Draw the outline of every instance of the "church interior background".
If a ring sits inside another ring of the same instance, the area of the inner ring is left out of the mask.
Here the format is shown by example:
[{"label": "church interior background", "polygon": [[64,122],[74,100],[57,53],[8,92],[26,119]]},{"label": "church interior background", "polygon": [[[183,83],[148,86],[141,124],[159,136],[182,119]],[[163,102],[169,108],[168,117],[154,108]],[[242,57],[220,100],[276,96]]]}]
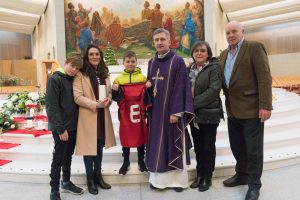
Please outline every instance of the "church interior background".
[{"label": "church interior background", "polygon": [[[145,75],[147,68],[147,62],[154,54],[155,50],[149,36],[157,23],[169,30],[171,34],[171,48],[184,58],[187,64],[191,62],[189,50],[195,40],[205,40],[209,42],[212,48],[214,56],[218,56],[222,49],[227,48],[224,29],[224,25],[231,20],[239,20],[245,28],[247,40],[256,40],[261,42],[266,46],[273,79],[273,102],[274,112],[271,120],[266,123],[265,152],[265,170],[283,167],[289,165],[300,164],[300,96],[300,4],[299,0],[284,1],[280,0],[255,0],[251,1],[239,0],[163,0],[159,1],[153,0],[116,0],[112,1],[108,0],[99,1],[69,0],[60,1],[56,0],[13,0],[15,1],[0,1],[0,107],[6,105],[10,101],[23,115],[13,114],[15,123],[24,131],[15,133],[2,129],[0,142],[13,144],[7,149],[0,148],[0,181],[47,183],[49,179],[52,145],[52,137],[47,130],[47,121],[43,105],[45,87],[47,80],[59,65],[63,65],[66,55],[70,52],[76,50],[80,52],[83,44],[79,44],[81,30],[86,29],[93,34],[93,42],[99,46],[103,51],[112,50],[118,64],[109,66],[112,80],[123,70],[121,56],[126,50],[132,50],[136,52],[138,57],[138,63]],[[141,174],[134,164],[127,177],[120,178],[117,172],[122,159],[120,144],[116,147],[105,151],[103,172],[109,183],[136,183],[147,182],[148,174]],[[222,122],[218,129],[217,144],[217,156],[215,177],[230,175],[234,172],[234,159],[231,154],[227,132],[226,122]],[[72,171],[75,183],[84,183],[84,169],[82,158],[75,156]],[[37,101],[38,107],[32,109],[25,106],[25,100],[20,104],[13,104],[15,98]],[[117,117],[117,105],[113,104],[111,109],[115,131],[119,125]],[[24,115],[36,115],[35,121],[29,122],[22,120]],[[189,169],[190,178],[195,177],[195,159]],[[36,129],[42,128],[43,132],[26,129],[27,123],[33,123]],[[136,152],[133,152],[133,159],[137,158]],[[118,131],[115,137],[118,141]],[[190,27],[189,31],[183,30]]]}]

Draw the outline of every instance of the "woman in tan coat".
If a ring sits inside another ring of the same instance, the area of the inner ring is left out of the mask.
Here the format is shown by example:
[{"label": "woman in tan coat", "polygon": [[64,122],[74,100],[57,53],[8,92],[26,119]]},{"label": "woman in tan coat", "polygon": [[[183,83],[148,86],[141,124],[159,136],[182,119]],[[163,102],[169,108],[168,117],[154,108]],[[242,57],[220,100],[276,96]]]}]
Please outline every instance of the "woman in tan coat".
[{"label": "woman in tan coat", "polygon": [[[83,155],[87,178],[87,183],[88,189],[91,194],[98,194],[98,190],[97,185],[104,189],[111,189],[110,185],[104,182],[101,173],[103,150],[104,145],[107,148],[115,146],[115,139],[109,107],[111,103],[111,87],[108,73],[108,69],[104,62],[102,52],[96,45],[89,45],[83,59],[84,63],[82,68],[75,78],[73,83],[74,99],[79,106],[79,113],[77,129],[76,150],[76,155]],[[98,88],[106,88],[106,91],[101,89]]]}]

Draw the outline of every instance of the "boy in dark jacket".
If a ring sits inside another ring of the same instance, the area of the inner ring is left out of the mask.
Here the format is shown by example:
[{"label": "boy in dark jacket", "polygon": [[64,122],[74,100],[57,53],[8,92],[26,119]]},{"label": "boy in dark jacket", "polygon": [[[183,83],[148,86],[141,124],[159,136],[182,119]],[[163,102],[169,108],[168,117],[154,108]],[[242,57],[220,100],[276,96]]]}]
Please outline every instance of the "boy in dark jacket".
[{"label": "boy in dark jacket", "polygon": [[65,62],[64,68],[58,68],[47,82],[46,93],[46,108],[48,119],[48,127],[52,132],[54,140],[54,144],[53,158],[51,166],[50,179],[51,177],[50,185],[51,187],[50,200],[60,200],[59,185],[61,168],[63,172],[63,178],[61,182],[61,188],[62,192],[68,192],[74,194],[82,194],[84,190],[76,186],[70,181],[70,177],[72,156],[73,155],[76,142],[76,134],[78,115],[78,106],[74,103],[72,86],[73,78],[82,66],[83,59],[80,53],[72,52],[68,56]]}]

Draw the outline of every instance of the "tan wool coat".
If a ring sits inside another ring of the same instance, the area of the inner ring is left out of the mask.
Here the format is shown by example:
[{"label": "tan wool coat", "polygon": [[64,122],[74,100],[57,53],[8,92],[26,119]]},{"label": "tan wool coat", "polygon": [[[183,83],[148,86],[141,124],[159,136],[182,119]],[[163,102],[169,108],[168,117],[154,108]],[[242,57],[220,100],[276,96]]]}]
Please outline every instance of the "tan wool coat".
[{"label": "tan wool coat", "polygon": [[[80,72],[78,72],[73,82],[73,87],[74,97],[75,103],[79,105],[79,112],[77,128],[76,148],[75,155],[96,155],[97,149],[97,115],[96,100],[89,77],[85,76]],[[104,108],[105,112],[105,149],[116,145],[115,137],[109,107]],[[107,97],[111,98],[111,84],[109,78],[106,79],[107,93]]]}]

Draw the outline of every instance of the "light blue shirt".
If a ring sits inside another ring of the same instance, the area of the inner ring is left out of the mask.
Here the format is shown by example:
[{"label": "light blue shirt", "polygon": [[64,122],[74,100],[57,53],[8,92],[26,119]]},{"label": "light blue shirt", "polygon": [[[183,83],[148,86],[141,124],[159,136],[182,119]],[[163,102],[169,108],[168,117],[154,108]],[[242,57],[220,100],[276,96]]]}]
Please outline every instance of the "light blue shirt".
[{"label": "light blue shirt", "polygon": [[235,52],[232,54],[230,50],[230,47],[228,47],[228,52],[226,61],[224,71],[225,82],[228,89],[229,88],[229,84],[233,68],[238,54],[241,46],[244,40],[244,38],[242,38],[236,46],[235,48]]}]

